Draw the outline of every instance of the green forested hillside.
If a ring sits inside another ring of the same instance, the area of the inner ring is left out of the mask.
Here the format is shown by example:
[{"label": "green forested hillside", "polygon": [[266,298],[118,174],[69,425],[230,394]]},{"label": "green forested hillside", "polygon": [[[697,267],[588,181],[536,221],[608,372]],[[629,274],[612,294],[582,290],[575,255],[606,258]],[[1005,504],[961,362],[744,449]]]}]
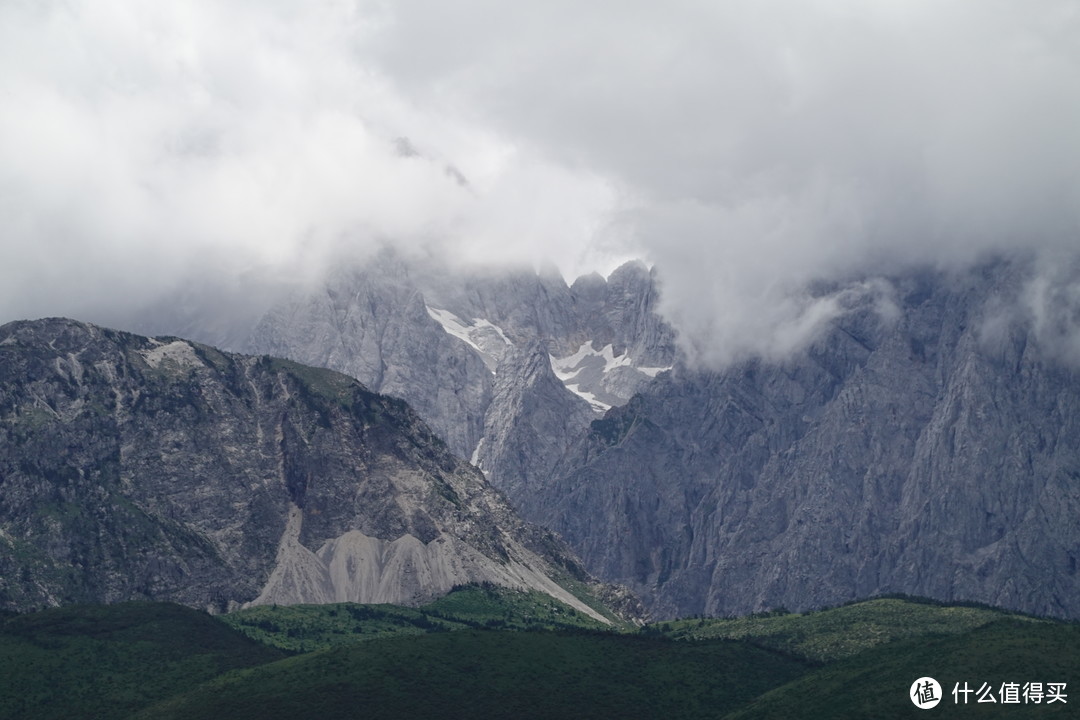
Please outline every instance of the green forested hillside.
[{"label": "green forested hillside", "polygon": [[818,661],[831,661],[851,656],[871,647],[932,634],[954,635],[1006,618],[1032,622],[1042,622],[1036,619],[984,606],[948,605],[919,598],[888,597],[869,600],[820,611],[804,613],[765,613],[742,617],[680,620],[659,625],[664,634],[675,639],[708,639],[713,638],[744,639]]},{"label": "green forested hillside", "polygon": [[[877,647],[813,671],[769,693],[730,717],[734,720],[767,719],[845,720],[925,717],[936,711],[941,717],[976,718],[1018,718],[1077,717],[1080,700],[1080,626],[1001,620],[968,632],[950,636],[932,635]],[[1032,704],[1002,704],[1000,691],[1003,683],[1031,683],[1066,683],[1075,695],[1063,702]],[[935,679],[941,684],[943,699],[935,709],[920,710],[907,698],[912,682],[926,675]],[[985,682],[998,702],[977,703],[977,692]],[[964,705],[962,693],[955,698],[952,692],[957,683],[974,691]]]},{"label": "green forested hillside", "polygon": [[731,641],[680,643],[663,639],[606,633],[528,632],[468,630],[415,636],[399,636],[318,651],[229,676],[144,711],[140,718],[197,720],[227,717],[258,717],[266,720],[306,718],[335,719],[463,718],[717,718],[765,692],[805,673],[807,663],[779,653]]},{"label": "green forested hillside", "polygon": [[313,718],[609,718],[897,718],[922,716],[907,697],[912,681],[925,675],[938,679],[943,689],[942,709],[951,717],[1067,717],[1079,701],[1006,706],[982,704],[954,705],[952,687],[965,681],[973,691],[986,682],[998,694],[1003,683],[1066,683],[1065,695],[1080,686],[1080,625],[1017,616],[989,608],[950,606],[899,598],[877,599],[813,613],[673,621],[637,630],[595,629],[596,623],[545,597],[490,587],[465,587],[426,607],[342,605],[255,608],[217,618],[178,605],[147,603],[69,607],[0,618],[0,720],[51,718]]},{"label": "green forested hillside", "polygon": [[393,605],[361,605],[350,603],[322,605],[260,606],[224,615],[221,619],[234,628],[260,642],[291,652],[306,652],[333,646],[395,635],[413,635],[473,628],[523,630],[547,630],[581,628],[608,629],[605,625],[542,593],[491,586],[470,585],[458,588],[442,598],[417,609]]},{"label": "green forested hillside", "polygon": [[200,684],[227,671],[272,662],[284,657],[278,650],[253,642],[205,613],[174,604],[134,602],[108,606],[71,606],[0,619],[0,718],[20,719],[125,718],[137,709]]}]

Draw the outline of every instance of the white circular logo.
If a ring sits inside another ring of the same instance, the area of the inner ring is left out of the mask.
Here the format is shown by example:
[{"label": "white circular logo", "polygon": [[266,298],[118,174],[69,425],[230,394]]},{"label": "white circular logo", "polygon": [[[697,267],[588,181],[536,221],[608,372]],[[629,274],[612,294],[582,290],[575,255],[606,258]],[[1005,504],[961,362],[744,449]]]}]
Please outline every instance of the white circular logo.
[{"label": "white circular logo", "polygon": [[910,687],[909,697],[915,705],[921,709],[929,709],[935,707],[940,702],[942,697],[940,684],[934,679],[930,677],[922,677],[915,681]]}]

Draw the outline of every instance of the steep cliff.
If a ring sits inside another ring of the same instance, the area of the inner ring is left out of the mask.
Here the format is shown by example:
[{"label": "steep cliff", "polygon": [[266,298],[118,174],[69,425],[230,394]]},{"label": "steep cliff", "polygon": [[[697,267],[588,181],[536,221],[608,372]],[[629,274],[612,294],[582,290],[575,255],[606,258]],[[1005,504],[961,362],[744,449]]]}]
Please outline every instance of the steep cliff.
[{"label": "steep cliff", "polygon": [[252,347],[342,369],[411,401],[459,456],[471,459],[529,520],[557,531],[580,553],[592,573],[633,587],[659,616],[815,607],[883,592],[924,594],[944,600],[978,600],[1027,611],[1079,618],[1080,449],[1080,270],[1065,261],[1048,268],[1014,257],[959,274],[927,270],[816,287],[812,291],[841,299],[838,315],[806,350],[777,361],[750,360],[718,372],[677,363],[673,332],[658,314],[658,276],[640,263],[627,263],[606,278],[589,274],[568,286],[556,272],[449,270],[440,266],[409,264],[388,253],[362,270],[342,268],[327,285],[280,301],[247,336]]},{"label": "steep cliff", "polygon": [[135,598],[171,600],[219,611],[243,604],[347,601],[421,603],[468,581],[542,590],[592,615],[596,614],[552,578],[589,579],[563,545],[548,533],[522,522],[476,470],[454,456],[403,401],[372,393],[347,376],[278,359],[232,355],[177,338],[147,338],[62,319],[10,323],[0,328],[0,608],[20,609],[77,602],[110,602]]},{"label": "steep cliff", "polygon": [[340,268],[315,290],[297,291],[276,303],[248,332],[239,349],[247,353],[269,354],[335,370],[356,378],[374,391],[404,398],[459,456],[469,457],[483,433],[484,413],[492,395],[492,377],[482,358],[467,345],[450,335],[429,315],[422,293],[410,277],[409,268],[395,257],[384,257],[368,268]]},{"label": "steep cliff", "polygon": [[892,279],[894,305],[886,312],[869,304],[853,307],[807,352],[782,363],[748,362],[721,373],[681,369],[657,379],[630,403],[596,420],[547,485],[534,484],[519,504],[526,517],[560,531],[596,574],[632,586],[659,616],[745,612],[773,607],[811,608],[884,592],[903,592],[950,600],[975,600],[1031,612],[1080,617],[1080,374],[1025,302],[1034,282],[1021,265],[998,263],[961,277],[929,272]]},{"label": "steep cliff", "polygon": [[[452,270],[438,263],[408,262],[388,251],[358,267],[341,267],[319,286],[298,291],[278,301],[251,329],[240,348],[244,352],[267,353],[345,372],[376,391],[405,398],[458,455],[483,465],[493,483],[511,493],[528,477],[544,476],[557,458],[537,451],[537,438],[512,430],[535,422],[520,414],[525,410],[549,417],[583,405],[594,417],[627,401],[635,391],[674,363],[674,332],[656,313],[657,293],[654,275],[640,262],[625,263],[606,279],[592,274],[568,286],[555,270]],[[503,362],[505,356],[518,356],[543,357],[555,379],[539,395],[520,361]],[[572,436],[562,432],[538,439],[543,445],[564,446]],[[502,470],[508,457],[517,457],[510,475]],[[579,430],[575,409],[565,427]],[[529,398],[513,396],[518,392],[531,392]]]},{"label": "steep cliff", "polygon": [[499,366],[493,401],[486,414],[485,435],[475,454],[479,466],[509,497],[518,501],[528,496],[532,484],[546,482],[575,439],[585,432],[595,414],[585,400],[567,391],[552,370],[547,352],[537,340],[520,350],[513,350],[505,354]]}]

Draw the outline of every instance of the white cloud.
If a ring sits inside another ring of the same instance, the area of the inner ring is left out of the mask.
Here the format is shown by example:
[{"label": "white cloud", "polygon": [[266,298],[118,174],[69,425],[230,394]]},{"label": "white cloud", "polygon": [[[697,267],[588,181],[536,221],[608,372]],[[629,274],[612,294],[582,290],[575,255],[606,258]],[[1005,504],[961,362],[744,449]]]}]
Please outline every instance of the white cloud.
[{"label": "white cloud", "polygon": [[1036,339],[1047,353],[1076,367],[1080,367],[1080,263],[1076,255],[1067,256],[1053,255],[1044,258],[1023,288],[1021,307],[1027,312]]},{"label": "white cloud", "polygon": [[547,2],[525,11],[503,3],[475,1],[445,13],[419,0],[395,3],[394,19],[375,40],[376,58],[413,98],[454,110],[534,146],[567,165],[581,164],[616,179],[629,203],[619,221],[665,277],[665,307],[700,356],[719,361],[783,346],[791,327],[820,309],[804,290],[808,281],[894,271],[913,264],[961,266],[1001,250],[1080,250],[1080,6],[1064,0],[1010,1],[881,2],[767,0],[763,2],[588,3]]},{"label": "white cloud", "polygon": [[[339,253],[364,253],[383,242],[473,256],[496,250],[505,258],[521,259],[543,244],[568,251],[583,246],[614,199],[605,179],[528,154],[488,129],[424,110],[401,96],[392,80],[359,59],[357,50],[380,25],[347,3],[321,2],[152,4],[106,0],[45,5],[7,4],[0,7],[0,208],[5,262],[0,269],[0,314],[5,318],[56,313],[107,318],[115,308],[152,300],[186,281],[192,272],[252,271],[273,276],[312,276]],[[397,149],[407,136],[421,155],[405,158]]]},{"label": "white cloud", "polygon": [[[41,314],[141,300],[205,265],[277,274],[312,274],[344,248],[365,251],[377,240],[491,261],[552,258],[573,274],[638,252],[657,265],[665,283],[664,306],[701,359],[723,362],[748,354],[782,354],[842,307],[811,296],[808,283],[894,271],[916,263],[958,267],[997,251],[1076,252],[1080,243],[1080,7],[1070,0],[773,0],[503,3],[486,0],[438,3],[429,0],[155,4],[103,0],[97,1],[0,5],[0,209],[6,263],[0,269],[0,315]],[[402,157],[399,137],[407,137],[420,155]]]}]

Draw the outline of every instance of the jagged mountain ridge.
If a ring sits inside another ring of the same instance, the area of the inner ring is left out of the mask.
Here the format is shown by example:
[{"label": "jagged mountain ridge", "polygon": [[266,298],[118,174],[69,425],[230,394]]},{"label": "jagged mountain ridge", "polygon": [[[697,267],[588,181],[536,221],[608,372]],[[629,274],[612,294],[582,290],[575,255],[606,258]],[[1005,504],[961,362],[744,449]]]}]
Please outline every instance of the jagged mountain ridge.
[{"label": "jagged mountain ridge", "polygon": [[485,453],[500,452],[489,443],[478,450],[481,439],[493,431],[487,420],[498,378],[520,374],[523,368],[502,362],[537,341],[545,348],[563,386],[589,402],[595,416],[627,400],[638,387],[674,363],[674,332],[657,316],[655,280],[642,263],[626,263],[605,280],[597,275],[583,277],[569,287],[556,271],[449,271],[442,265],[406,261],[388,251],[361,267],[340,267],[319,288],[303,290],[275,304],[251,329],[240,351],[272,354],[345,372],[377,391],[405,398],[458,454],[482,464]]},{"label": "jagged mountain ridge", "polygon": [[[528,519],[561,532],[598,576],[634,587],[658,617],[822,606],[881,592],[917,593],[945,600],[977,600],[1026,611],[1076,618],[1077,494],[1075,446],[1076,373],[1063,358],[1074,344],[1076,286],[1063,263],[1050,285],[1032,263],[1018,259],[995,261],[964,275],[924,270],[872,281],[888,298],[861,294],[807,351],[781,362],[750,361],[717,373],[677,366],[669,373],[652,373],[675,359],[673,336],[658,314],[655,274],[629,263],[607,279],[588,275],[568,287],[552,273],[431,274],[389,256],[355,275],[351,285],[373,318],[404,315],[385,293],[362,294],[355,289],[386,283],[408,288],[411,322],[397,322],[396,338],[416,333],[479,360],[488,373],[471,371],[484,388],[470,413],[441,412],[442,421],[468,440],[455,449],[470,455]],[[419,379],[427,366],[404,353],[375,355],[378,363],[411,365],[416,385],[408,392],[461,400],[466,385]],[[633,358],[633,383],[604,415],[597,393],[620,374],[619,358]],[[291,342],[278,348],[288,354],[318,351],[319,343]],[[340,313],[323,313],[313,321],[335,327]],[[585,390],[572,381],[598,373]],[[1034,293],[1044,295],[1037,311],[1028,306]],[[308,320],[297,316],[293,328],[302,331]]]},{"label": "jagged mountain ridge", "polygon": [[631,586],[658,616],[739,613],[777,607],[808,609],[887,592],[974,601],[1059,617],[1080,617],[1080,376],[1075,366],[1063,361],[1028,319],[1001,311],[1017,305],[1027,281],[1022,266],[999,262],[960,277],[928,272],[893,279],[897,314],[887,318],[868,305],[852,309],[805,353],[780,364],[753,360],[719,373],[678,368],[642,390],[628,405],[608,412],[569,452],[552,480],[515,499],[525,516],[560,532],[599,576]]},{"label": "jagged mountain ridge", "polygon": [[589,580],[565,546],[547,532],[522,522],[479,472],[454,456],[403,401],[369,392],[351,377],[282,360],[234,355],[176,338],[144,338],[62,318],[0,326],[0,606],[11,610],[78,602],[112,602],[135,598],[171,600],[220,612],[247,603],[330,602],[334,601],[422,603],[468,581],[541,590],[595,617],[596,613],[559,585],[553,575]]},{"label": "jagged mountain ridge", "polygon": [[468,346],[446,333],[428,313],[422,293],[409,278],[406,268],[388,257],[380,267],[366,269],[342,268],[316,291],[301,290],[279,301],[249,329],[239,351],[257,354],[268,354],[338,371],[354,377],[377,392],[404,398],[460,456],[468,458],[483,432],[483,410],[490,401],[492,386],[490,374],[481,357]]}]

